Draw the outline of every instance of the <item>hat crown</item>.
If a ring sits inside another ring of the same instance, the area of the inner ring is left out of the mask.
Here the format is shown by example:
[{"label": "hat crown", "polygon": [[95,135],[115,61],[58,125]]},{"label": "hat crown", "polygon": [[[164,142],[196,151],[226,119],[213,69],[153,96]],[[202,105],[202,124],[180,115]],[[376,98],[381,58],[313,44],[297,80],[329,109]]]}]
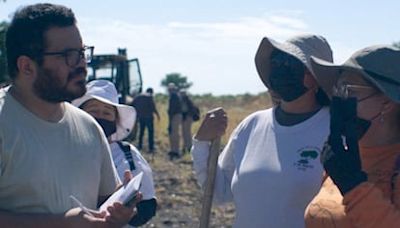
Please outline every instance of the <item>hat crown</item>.
[{"label": "hat crown", "polygon": [[400,83],[400,49],[395,48],[394,46],[384,45],[375,45],[360,50],[356,52],[346,61],[345,65],[357,65],[364,70],[377,74],[383,77],[389,78],[396,81]]},{"label": "hat crown", "polygon": [[257,71],[261,79],[268,89],[270,88],[269,81],[269,76],[271,72],[271,68],[270,61],[271,53],[275,50],[279,50],[300,60],[307,68],[313,75],[314,73],[311,64],[311,56],[315,56],[319,58],[329,62],[333,62],[332,50],[331,50],[330,46],[325,38],[321,36],[312,34],[302,34],[289,39],[282,43],[277,42],[267,37],[263,38],[260,44],[256,53],[255,60]]},{"label": "hat crown", "polygon": [[119,104],[118,93],[114,85],[112,82],[105,80],[94,80],[87,83],[87,91],[86,95],[91,96],[89,95],[100,97],[109,101],[115,104]]},{"label": "hat crown", "polygon": [[287,40],[286,42],[294,45],[299,48],[306,57],[307,64],[305,64],[309,66],[310,57],[313,56],[317,57],[326,61],[333,62],[333,56],[332,51],[330,46],[324,37],[318,35],[310,34],[305,34],[307,35],[302,35],[296,36]]}]

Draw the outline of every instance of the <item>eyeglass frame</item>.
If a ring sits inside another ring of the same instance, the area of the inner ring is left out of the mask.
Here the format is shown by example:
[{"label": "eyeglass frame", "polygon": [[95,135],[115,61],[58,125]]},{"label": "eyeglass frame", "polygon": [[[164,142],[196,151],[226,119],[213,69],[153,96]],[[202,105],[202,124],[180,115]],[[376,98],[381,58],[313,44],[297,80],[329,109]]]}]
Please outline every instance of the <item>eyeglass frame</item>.
[{"label": "eyeglass frame", "polygon": [[[76,49],[68,49],[63,51],[57,52],[44,52],[43,51],[42,56],[49,56],[58,55],[63,56],[65,61],[66,65],[70,67],[74,67],[78,65],[80,61],[84,58],[85,59],[87,64],[91,62],[93,56],[94,46],[86,46],[86,45],[82,47],[84,48]],[[67,54],[72,52],[76,52],[78,53],[78,57],[75,63],[74,64],[70,64],[70,63],[68,60],[68,56],[72,56]],[[89,57],[84,54],[86,54],[86,50],[89,50]]]},{"label": "eyeglass frame", "polygon": [[346,84],[342,84],[341,86],[340,84],[340,89],[338,85],[335,85],[333,88],[333,95],[336,96],[340,97],[344,99],[350,98],[349,97],[349,88],[350,88],[356,89],[375,90],[375,92],[362,98],[356,100],[359,102],[363,101],[380,93],[377,89],[371,86],[365,85],[356,85]]}]

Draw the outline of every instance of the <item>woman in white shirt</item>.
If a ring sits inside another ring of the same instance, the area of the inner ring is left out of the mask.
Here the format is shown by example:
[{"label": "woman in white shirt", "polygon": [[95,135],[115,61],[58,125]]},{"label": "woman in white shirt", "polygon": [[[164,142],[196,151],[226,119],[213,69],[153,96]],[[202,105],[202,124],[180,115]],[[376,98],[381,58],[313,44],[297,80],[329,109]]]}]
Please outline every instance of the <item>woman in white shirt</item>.
[{"label": "woman in white shirt", "polygon": [[[291,38],[284,43],[279,43],[267,38],[263,38],[256,55],[256,66],[260,77],[265,85],[278,96],[279,100],[273,108],[258,111],[248,116],[237,126],[219,157],[214,192],[214,198],[217,203],[233,201],[236,209],[234,227],[278,227],[283,228],[304,227],[304,210],[309,202],[318,191],[320,186],[323,170],[319,160],[319,155],[329,130],[329,110],[326,106],[329,101],[316,82],[309,62],[312,54],[332,63],[332,52],[328,43],[323,37],[315,35],[304,35]],[[222,108],[208,112],[194,139],[192,151],[194,167],[199,184],[204,185],[207,177],[207,161],[211,141],[224,133],[227,123],[226,113]]]},{"label": "woman in white shirt", "polygon": [[93,80],[87,84],[87,93],[82,97],[77,99],[72,102],[75,106],[79,107],[94,117],[102,128],[110,144],[113,160],[120,178],[123,180],[126,170],[130,171],[134,177],[143,171],[143,176],[140,189],[138,190],[142,193],[143,199],[136,205],[137,213],[129,223],[132,226],[139,226],[144,224],[152,218],[156,212],[157,205],[151,168],[147,162],[136,148],[131,144],[122,140],[127,137],[133,128],[136,116],[136,112],[134,108],[127,105],[119,104],[117,91],[115,87],[111,82],[104,80]]}]

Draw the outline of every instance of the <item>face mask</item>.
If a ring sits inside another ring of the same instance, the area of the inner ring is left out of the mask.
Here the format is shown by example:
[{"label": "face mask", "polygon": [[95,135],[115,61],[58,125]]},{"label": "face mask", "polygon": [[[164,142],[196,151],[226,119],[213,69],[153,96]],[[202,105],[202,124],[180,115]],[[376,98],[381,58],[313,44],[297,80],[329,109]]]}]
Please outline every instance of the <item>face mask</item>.
[{"label": "face mask", "polygon": [[[357,116],[355,122],[356,120],[356,131],[358,139],[359,140],[363,137],[368,130],[370,126],[372,121],[380,116],[380,111],[379,113],[369,120],[364,119]],[[358,104],[370,98],[371,97],[376,95],[377,94],[373,94],[357,101],[357,105]]]},{"label": "face mask", "polygon": [[371,125],[371,122],[375,119],[380,116],[380,112],[370,120],[365,119],[357,116],[357,107],[358,103],[360,103],[356,98],[352,97],[347,98],[345,99],[336,97],[332,97],[332,104],[334,107],[331,106],[331,109],[335,109],[342,113],[344,115],[343,117],[346,121],[350,121],[354,123],[355,123],[355,129],[354,136],[359,140],[363,137],[368,130]]},{"label": "face mask", "polygon": [[103,119],[96,118],[96,120],[102,128],[106,136],[107,137],[108,137],[114,133],[116,132],[116,126],[115,122]]},{"label": "face mask", "polygon": [[289,102],[295,100],[305,94],[308,90],[304,85],[304,78],[305,66],[301,61],[294,57],[283,52],[279,51],[280,52],[273,52],[271,55],[271,71],[269,76],[269,80],[271,89],[277,93],[284,101]]}]

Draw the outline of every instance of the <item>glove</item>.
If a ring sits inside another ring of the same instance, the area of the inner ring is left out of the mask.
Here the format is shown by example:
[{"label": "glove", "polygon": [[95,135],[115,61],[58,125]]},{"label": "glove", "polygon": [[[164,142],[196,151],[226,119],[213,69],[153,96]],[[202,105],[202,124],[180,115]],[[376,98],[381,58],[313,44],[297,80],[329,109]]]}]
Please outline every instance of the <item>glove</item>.
[{"label": "glove", "polygon": [[[321,161],[325,170],[339,189],[342,195],[347,193],[361,183],[366,181],[367,177],[366,173],[362,171],[358,145],[358,141],[356,127],[356,121],[357,117],[356,112],[356,108],[357,100],[354,98],[343,99],[338,97],[332,97],[331,107],[330,134],[321,154]],[[344,136],[346,147],[345,149],[342,136]]]}]

